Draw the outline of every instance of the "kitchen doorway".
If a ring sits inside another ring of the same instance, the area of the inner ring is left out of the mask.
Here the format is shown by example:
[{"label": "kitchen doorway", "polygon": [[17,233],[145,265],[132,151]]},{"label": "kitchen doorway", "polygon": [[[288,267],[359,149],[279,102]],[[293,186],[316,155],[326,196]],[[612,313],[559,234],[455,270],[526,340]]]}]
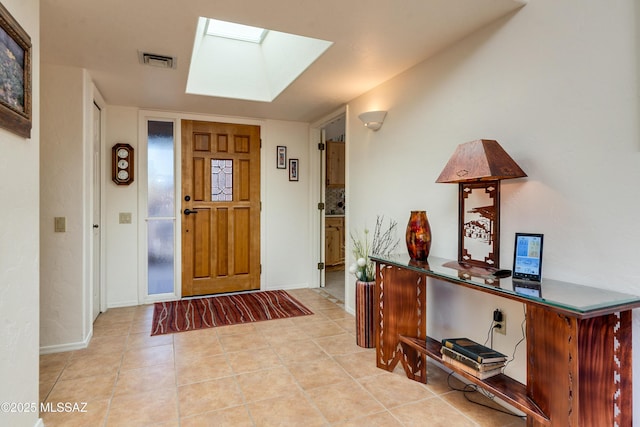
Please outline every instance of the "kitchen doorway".
[{"label": "kitchen doorway", "polygon": [[328,123],[323,127],[325,160],[324,201],[325,206],[324,213],[324,223],[325,283],[324,290],[337,299],[343,302],[345,301],[345,241],[346,237],[345,218],[346,209],[345,192],[345,115],[343,114]]}]

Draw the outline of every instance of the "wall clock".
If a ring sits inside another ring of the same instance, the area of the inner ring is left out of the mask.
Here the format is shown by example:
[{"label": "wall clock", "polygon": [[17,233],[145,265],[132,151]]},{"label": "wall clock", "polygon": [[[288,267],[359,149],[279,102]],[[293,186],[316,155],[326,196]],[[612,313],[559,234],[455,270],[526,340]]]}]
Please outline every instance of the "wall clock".
[{"label": "wall clock", "polygon": [[118,185],[129,185],[134,180],[134,150],[129,144],[123,143],[116,143],[112,149],[112,180]]}]

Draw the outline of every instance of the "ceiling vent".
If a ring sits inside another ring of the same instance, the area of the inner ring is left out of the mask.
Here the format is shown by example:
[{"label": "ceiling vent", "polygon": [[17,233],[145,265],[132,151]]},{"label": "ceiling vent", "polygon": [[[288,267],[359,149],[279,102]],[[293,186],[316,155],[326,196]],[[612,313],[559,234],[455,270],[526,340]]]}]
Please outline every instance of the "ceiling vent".
[{"label": "ceiling vent", "polygon": [[161,68],[175,69],[177,64],[176,58],[168,56],[149,53],[139,51],[139,62],[144,65],[148,65]]}]

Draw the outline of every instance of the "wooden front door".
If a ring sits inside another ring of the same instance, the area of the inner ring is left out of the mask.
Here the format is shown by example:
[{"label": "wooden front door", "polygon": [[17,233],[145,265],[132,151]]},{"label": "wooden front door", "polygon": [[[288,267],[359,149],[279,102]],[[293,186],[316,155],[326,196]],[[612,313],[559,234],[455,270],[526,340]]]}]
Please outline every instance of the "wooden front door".
[{"label": "wooden front door", "polygon": [[260,289],[260,126],[182,120],[182,296],[188,296]]}]

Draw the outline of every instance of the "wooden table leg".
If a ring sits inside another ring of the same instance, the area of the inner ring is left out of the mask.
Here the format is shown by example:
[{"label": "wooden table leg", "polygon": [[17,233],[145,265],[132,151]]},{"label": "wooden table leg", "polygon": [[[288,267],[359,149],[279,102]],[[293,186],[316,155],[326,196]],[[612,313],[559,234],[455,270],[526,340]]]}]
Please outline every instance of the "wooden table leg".
[{"label": "wooden table leg", "polygon": [[[600,316],[581,320],[550,311],[530,304],[527,308],[527,385],[528,395],[550,417],[552,426],[623,426],[632,425],[631,311]],[[532,420],[528,420],[529,427],[538,425]],[[619,343],[629,343],[623,347]]]},{"label": "wooden table leg", "polygon": [[408,377],[417,381],[426,382],[426,356],[407,346],[400,346],[398,335],[413,337],[426,340],[426,277],[414,271],[377,263],[376,268],[376,323],[377,327],[376,336],[376,342],[377,366],[388,371],[393,371],[398,362],[401,362]]}]

